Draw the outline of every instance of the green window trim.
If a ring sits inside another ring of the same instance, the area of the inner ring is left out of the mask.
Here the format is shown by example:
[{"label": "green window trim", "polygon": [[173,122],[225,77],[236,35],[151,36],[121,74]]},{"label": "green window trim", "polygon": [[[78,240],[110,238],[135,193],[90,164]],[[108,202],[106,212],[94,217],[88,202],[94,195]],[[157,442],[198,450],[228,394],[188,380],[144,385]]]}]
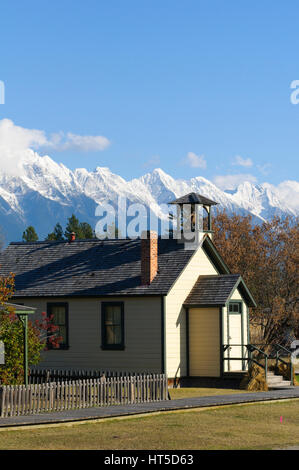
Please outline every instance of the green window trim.
[{"label": "green window trim", "polygon": [[[101,348],[104,350],[124,350],[125,348],[124,318],[124,302],[101,302]],[[112,316],[108,317],[109,313],[108,308],[111,307],[117,308]],[[115,339],[118,335],[118,341],[113,342],[113,336]],[[118,318],[114,316],[115,312],[119,314]],[[108,337],[110,334],[110,342]]]},{"label": "green window trim", "polygon": [[[64,328],[64,341],[59,342],[58,347],[53,347],[49,341],[47,341],[47,345],[48,349],[55,350],[64,350],[69,349],[69,307],[67,302],[48,302],[47,305],[47,314],[48,318],[55,314],[53,311],[55,307],[56,307],[64,308],[64,321],[58,323],[57,325],[55,322],[55,318],[53,321],[54,325],[58,326],[60,330],[61,329]],[[59,329],[55,334],[60,337],[59,331]]]},{"label": "green window trim", "polygon": [[228,312],[230,315],[233,314],[243,314],[242,301],[230,301],[228,305]]}]

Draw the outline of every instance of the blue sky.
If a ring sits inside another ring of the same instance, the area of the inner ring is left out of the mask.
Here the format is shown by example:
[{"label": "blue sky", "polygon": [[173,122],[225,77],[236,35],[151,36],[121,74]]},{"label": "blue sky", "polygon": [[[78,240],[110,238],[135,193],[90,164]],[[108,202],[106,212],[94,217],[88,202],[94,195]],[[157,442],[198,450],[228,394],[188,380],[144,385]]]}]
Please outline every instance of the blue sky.
[{"label": "blue sky", "polygon": [[[0,80],[5,83],[5,104],[0,105],[0,119],[9,119],[22,128],[42,130],[52,144],[47,151],[52,158],[72,168],[85,167],[90,170],[98,166],[108,166],[112,171],[130,179],[158,167],[175,177],[203,176],[224,185],[242,181],[242,174],[259,182],[267,181],[276,184],[288,179],[298,180],[299,166],[299,105],[290,104],[291,82],[299,78],[299,5],[297,1],[279,2],[265,0],[261,1],[143,0],[38,0],[2,0],[0,10]],[[103,136],[94,146],[80,138],[76,145],[74,136]],[[59,134],[64,144],[53,145],[52,134]],[[47,152],[41,145],[37,150],[41,155]]]}]

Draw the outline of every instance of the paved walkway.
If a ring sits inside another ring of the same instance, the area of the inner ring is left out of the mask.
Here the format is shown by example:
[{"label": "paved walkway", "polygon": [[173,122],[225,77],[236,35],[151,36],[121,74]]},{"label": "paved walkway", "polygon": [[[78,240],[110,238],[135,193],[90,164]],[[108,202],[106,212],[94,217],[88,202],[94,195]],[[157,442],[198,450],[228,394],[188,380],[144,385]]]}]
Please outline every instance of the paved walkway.
[{"label": "paved walkway", "polygon": [[188,398],[156,402],[131,405],[123,405],[78,409],[59,412],[44,413],[26,416],[20,416],[5,418],[0,418],[0,428],[20,426],[50,424],[98,419],[143,414],[162,411],[183,410],[187,409],[229,405],[247,403],[251,403],[275,400],[281,400],[295,398],[299,398],[299,386],[291,388],[266,392],[248,393]]}]

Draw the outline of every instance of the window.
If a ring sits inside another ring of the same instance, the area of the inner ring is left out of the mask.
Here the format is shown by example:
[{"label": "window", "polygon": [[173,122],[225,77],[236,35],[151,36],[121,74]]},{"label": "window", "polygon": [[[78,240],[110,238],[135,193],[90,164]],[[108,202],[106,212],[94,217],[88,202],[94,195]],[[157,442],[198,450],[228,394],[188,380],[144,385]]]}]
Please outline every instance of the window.
[{"label": "window", "polygon": [[[58,327],[58,330],[54,333],[56,337],[61,337],[61,340],[59,342],[58,348],[52,348],[54,349],[68,349],[69,346],[68,341],[68,303],[47,303],[47,313],[48,317],[53,316],[53,324]],[[51,343],[50,345],[48,341],[48,347],[51,347]]]},{"label": "window", "polygon": [[102,302],[102,348],[112,350],[124,350],[124,306],[123,302]]},{"label": "window", "polygon": [[240,314],[242,313],[242,303],[240,302],[230,302],[229,305],[229,313],[233,313]]}]

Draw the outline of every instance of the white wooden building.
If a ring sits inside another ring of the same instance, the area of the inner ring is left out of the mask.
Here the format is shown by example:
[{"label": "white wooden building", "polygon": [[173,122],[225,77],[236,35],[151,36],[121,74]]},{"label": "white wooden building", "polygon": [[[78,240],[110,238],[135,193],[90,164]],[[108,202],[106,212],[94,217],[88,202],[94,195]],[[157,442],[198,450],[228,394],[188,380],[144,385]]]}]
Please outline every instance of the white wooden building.
[{"label": "white wooden building", "polygon": [[[39,316],[43,312],[53,316],[61,340],[57,349],[50,349],[44,352],[41,366],[59,369],[107,369],[121,371],[167,373],[169,379],[196,378],[221,378],[234,372],[243,372],[247,369],[246,346],[249,342],[249,308],[257,305],[240,275],[231,273],[227,265],[218,252],[212,240],[212,226],[211,207],[216,203],[196,194],[192,193],[173,202],[179,207],[183,204],[193,204],[195,221],[192,230],[202,238],[199,244],[173,239],[162,239],[150,231],[148,239],[86,240],[77,240],[58,242],[11,243],[1,255],[0,260],[2,275],[15,272],[16,289],[13,301],[36,307]],[[204,207],[208,216],[207,230],[199,229],[196,217],[198,207]]]}]

